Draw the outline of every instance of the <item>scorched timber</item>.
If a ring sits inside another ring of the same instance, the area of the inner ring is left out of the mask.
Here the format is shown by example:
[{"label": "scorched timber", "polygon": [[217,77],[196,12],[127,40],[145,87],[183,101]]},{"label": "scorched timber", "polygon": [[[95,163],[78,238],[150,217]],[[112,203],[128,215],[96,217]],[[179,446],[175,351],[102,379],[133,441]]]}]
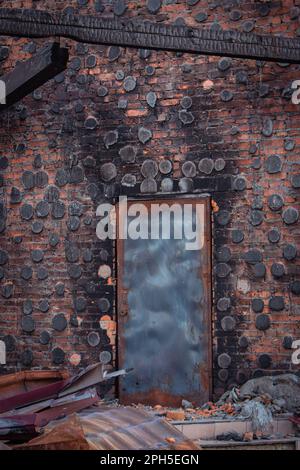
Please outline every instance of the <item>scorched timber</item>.
[{"label": "scorched timber", "polygon": [[13,70],[2,76],[0,78],[5,84],[6,88],[6,104],[0,104],[0,110],[5,108],[15,103],[48,81],[66,68],[68,59],[68,50],[65,48],[61,48],[58,43],[53,43],[41,49],[41,50],[29,60],[18,63]]},{"label": "scorched timber", "polygon": [[175,51],[221,56],[228,56],[240,58],[291,63],[300,63],[300,43],[298,39],[285,38],[276,36],[261,36],[233,31],[212,31],[204,29],[181,26],[165,25],[126,19],[115,20],[92,16],[72,15],[61,13],[36,10],[8,9],[0,9],[0,35],[28,37],[44,37],[59,36],[76,40],[81,42],[139,48]]}]

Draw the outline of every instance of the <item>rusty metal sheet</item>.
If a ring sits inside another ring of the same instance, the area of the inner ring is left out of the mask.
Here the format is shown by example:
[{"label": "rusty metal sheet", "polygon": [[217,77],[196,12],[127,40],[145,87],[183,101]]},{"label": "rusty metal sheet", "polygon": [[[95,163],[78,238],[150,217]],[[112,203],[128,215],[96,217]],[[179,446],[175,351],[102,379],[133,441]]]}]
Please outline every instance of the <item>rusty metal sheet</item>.
[{"label": "rusty metal sheet", "polygon": [[[157,404],[179,406],[184,398],[198,405],[209,400],[211,389],[211,246],[210,197],[183,197],[171,199],[135,200],[128,201],[128,207],[137,202],[143,202],[149,210],[153,203],[164,203],[169,207],[176,203],[183,207],[183,204],[190,204],[195,214],[196,203],[202,207],[203,218],[200,222],[204,231],[204,244],[201,250],[186,250],[185,239],[179,239],[135,240],[129,239],[123,240],[118,237],[117,246],[118,290],[118,353],[119,367],[134,368],[132,373],[119,382],[119,396],[122,403],[127,404],[134,403]],[[118,205],[119,230],[132,219],[125,219],[124,208]],[[178,222],[174,216],[173,230]],[[155,223],[162,223],[157,219]]]},{"label": "rusty metal sheet", "polygon": [[71,416],[62,421],[50,423],[45,429],[44,435],[40,436],[21,446],[16,446],[15,449],[46,450],[68,450],[79,449],[102,450],[166,450],[170,449],[179,450],[199,450],[198,446],[187,438],[176,428],[160,417],[151,414],[142,409],[130,407],[112,407],[100,405]]}]

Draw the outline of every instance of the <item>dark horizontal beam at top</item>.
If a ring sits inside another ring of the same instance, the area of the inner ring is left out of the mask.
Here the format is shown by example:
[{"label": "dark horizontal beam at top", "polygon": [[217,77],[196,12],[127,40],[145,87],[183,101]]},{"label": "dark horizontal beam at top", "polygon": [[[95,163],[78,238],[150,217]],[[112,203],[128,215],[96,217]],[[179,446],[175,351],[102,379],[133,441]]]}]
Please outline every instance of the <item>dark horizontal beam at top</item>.
[{"label": "dark horizontal beam at top", "polygon": [[0,104],[0,110],[5,109],[33,91],[55,76],[59,73],[66,69],[68,58],[68,50],[65,48],[61,48],[57,42],[53,42],[40,50],[33,57],[28,60],[18,63],[13,70],[0,77],[0,80],[5,83],[6,93],[6,104]]},{"label": "dark horizontal beam at top", "polygon": [[178,26],[163,24],[157,24],[146,21],[142,22],[134,19],[112,19],[95,16],[72,15],[58,12],[51,12],[38,10],[0,9],[0,35],[28,37],[44,37],[59,36],[76,40],[81,42],[139,48],[186,52],[200,54],[291,63],[300,63],[300,40],[269,35],[262,36],[234,31],[213,31],[202,28],[194,28],[187,26]]}]

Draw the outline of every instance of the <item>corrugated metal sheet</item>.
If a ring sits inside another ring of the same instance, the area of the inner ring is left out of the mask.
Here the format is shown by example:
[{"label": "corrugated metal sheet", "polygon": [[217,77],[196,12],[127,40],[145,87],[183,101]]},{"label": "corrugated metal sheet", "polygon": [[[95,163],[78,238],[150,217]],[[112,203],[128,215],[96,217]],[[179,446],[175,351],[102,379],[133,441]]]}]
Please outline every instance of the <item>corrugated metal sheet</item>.
[{"label": "corrugated metal sheet", "polygon": [[95,450],[166,450],[170,449],[199,450],[198,446],[191,441],[187,440],[183,434],[162,418],[148,413],[144,409],[129,407],[110,407],[98,405],[70,417],[64,420],[51,423],[45,430],[45,434],[17,448],[39,450],[43,449],[54,450],[62,449],[66,450],[87,448]]}]

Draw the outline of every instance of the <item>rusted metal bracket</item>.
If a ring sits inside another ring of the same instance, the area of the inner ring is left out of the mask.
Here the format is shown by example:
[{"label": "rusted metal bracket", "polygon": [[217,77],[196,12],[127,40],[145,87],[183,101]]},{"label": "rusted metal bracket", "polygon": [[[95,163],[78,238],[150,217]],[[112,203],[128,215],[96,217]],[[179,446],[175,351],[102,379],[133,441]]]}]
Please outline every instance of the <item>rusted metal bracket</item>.
[{"label": "rusted metal bracket", "polygon": [[43,48],[35,55],[30,59],[26,61],[18,63],[14,69],[6,74],[0,77],[1,81],[5,83],[5,104],[0,104],[0,110],[5,109],[33,91],[61,72],[66,69],[68,58],[68,49],[60,47],[59,43],[54,42]]},{"label": "rusted metal bracket", "polygon": [[213,31],[201,28],[193,28],[186,26],[178,26],[139,21],[134,19],[111,19],[93,16],[73,15],[62,13],[37,10],[7,9],[0,9],[0,35],[31,37],[48,37],[59,36],[76,40],[81,42],[129,47],[187,52],[192,53],[269,61],[279,61],[289,63],[300,63],[300,40],[268,35],[261,36],[233,31]]}]

